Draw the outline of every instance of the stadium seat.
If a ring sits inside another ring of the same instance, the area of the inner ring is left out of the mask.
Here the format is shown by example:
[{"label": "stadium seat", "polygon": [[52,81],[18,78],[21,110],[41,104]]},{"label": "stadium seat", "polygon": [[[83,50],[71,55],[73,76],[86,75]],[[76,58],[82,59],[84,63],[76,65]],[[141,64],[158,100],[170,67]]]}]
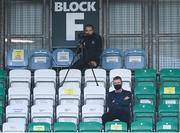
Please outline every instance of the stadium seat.
[{"label": "stadium seat", "polygon": [[133,107],[134,121],[139,121],[137,120],[141,121],[141,120],[145,121],[154,122],[155,120],[154,121],[155,113],[155,107],[151,104],[138,104]]},{"label": "stadium seat", "polygon": [[6,89],[4,85],[5,84],[0,84],[0,101],[4,103],[6,98],[5,89]]},{"label": "stadium seat", "polygon": [[30,105],[30,88],[26,86],[27,87],[21,87],[23,86],[19,87],[17,86],[13,86],[9,88],[8,91],[8,103],[11,105],[16,105],[18,106],[20,104],[28,106]]},{"label": "stadium seat", "polygon": [[59,88],[59,94],[58,92],[59,98],[58,96],[59,100],[59,104],[64,105],[69,104],[73,104],[78,106],[80,105],[81,91],[79,87],[75,87],[69,86],[71,87],[65,86]]},{"label": "stadium seat", "polygon": [[54,115],[53,111],[53,107],[48,105],[33,105],[31,108],[31,121],[34,122],[45,122],[51,124],[53,123],[53,119]]},{"label": "stadium seat", "polygon": [[5,122],[7,123],[3,123],[3,126],[2,131],[5,132],[22,132],[22,133],[26,131],[26,126],[22,124],[15,122]]},{"label": "stadium seat", "polygon": [[8,105],[6,108],[6,121],[8,122],[17,123],[25,125],[28,121],[28,107],[25,105],[17,105],[19,106],[15,105]]},{"label": "stadium seat", "polygon": [[149,82],[156,82],[156,70],[154,69],[136,69],[134,74],[135,80],[135,82],[146,82],[144,81]]},{"label": "stadium seat", "polygon": [[105,105],[106,97],[106,89],[102,86],[88,86],[84,88],[84,104],[98,104],[103,106]]},{"label": "stadium seat", "polygon": [[179,108],[177,104],[160,104],[159,107],[158,112],[158,116],[160,120],[166,120],[173,119],[175,120],[173,121],[178,120],[179,116],[178,112],[179,114]]},{"label": "stadium seat", "polygon": [[75,57],[74,58],[75,54],[72,50],[68,49],[57,49],[55,50],[54,50],[52,54],[53,60],[53,67],[56,68],[66,68],[70,66],[73,61],[74,63],[73,59],[74,61],[73,57],[74,59]]},{"label": "stadium seat", "polygon": [[128,131],[127,127],[127,123],[123,122],[118,122],[112,121],[114,122],[107,122],[105,125],[105,132],[127,132]]},{"label": "stadium seat", "polygon": [[104,107],[102,105],[94,104],[85,104],[87,105],[83,105],[82,108],[82,122],[91,122],[93,121],[102,123],[102,122],[101,118],[104,112]]},{"label": "stadium seat", "polygon": [[7,80],[7,76],[6,71],[0,68],[0,83],[6,84],[5,83],[6,78]]},{"label": "stadium seat", "polygon": [[180,93],[180,86],[161,86],[160,91],[160,103],[171,104],[178,104],[179,103]]},{"label": "stadium seat", "polygon": [[29,54],[29,70],[30,68],[33,72],[33,70],[42,69],[47,69],[51,68],[52,64],[52,59],[51,54],[48,50],[44,49],[36,49],[32,50]]},{"label": "stadium seat", "polygon": [[155,88],[151,86],[137,86],[134,88],[134,92],[135,104],[154,104],[155,106],[156,102],[156,88]]},{"label": "stadium seat", "polygon": [[102,127],[101,123],[97,122],[81,122],[79,126],[79,132],[101,132],[102,131]]},{"label": "stadium seat", "polygon": [[153,123],[148,121],[135,121],[131,123],[131,132],[153,132],[154,131],[153,128]]},{"label": "stadium seat", "polygon": [[132,49],[127,49],[124,53],[124,67],[127,69],[135,70],[136,69],[141,69],[146,67],[146,54],[144,50],[142,49],[134,48],[130,48]]},{"label": "stadium seat", "polygon": [[49,123],[41,122],[31,122],[33,123],[29,123],[28,128],[28,132],[51,132],[51,125]]},{"label": "stadium seat", "polygon": [[30,89],[31,85],[31,74],[30,70],[18,69],[14,70],[11,70],[9,73],[9,83],[11,87],[20,86],[25,87],[29,87]]},{"label": "stadium seat", "polygon": [[10,69],[24,69],[28,67],[28,51],[25,49],[9,49],[7,53],[7,68]]},{"label": "stadium seat", "polygon": [[[77,87],[81,88],[81,71],[77,69],[70,69],[68,73],[67,75],[67,73],[68,69],[64,69],[60,71],[59,74],[59,82],[61,86],[66,86],[70,87],[71,86],[73,87]],[[66,79],[65,78],[65,76],[67,76]],[[65,81],[63,80],[65,79]]]},{"label": "stadium seat", "polygon": [[[85,86],[93,86],[97,85],[96,82],[97,79],[97,81],[99,86],[102,86],[106,88],[106,71],[104,69],[100,69],[98,68],[96,69],[89,69],[85,70]],[[94,74],[93,76],[93,72],[94,70]],[[94,76],[95,74],[95,78]],[[95,79],[96,77],[96,80]]]},{"label": "stadium seat", "polygon": [[76,127],[75,123],[69,122],[58,122],[54,123],[53,131],[56,132],[69,132],[74,133],[72,132],[77,132],[77,125]]},{"label": "stadium seat", "polygon": [[121,50],[117,49],[108,48],[104,50],[101,57],[101,64],[102,68],[109,71],[109,70],[118,68],[122,68],[123,66],[123,60],[122,62],[123,58],[123,54]]},{"label": "stadium seat", "polygon": [[55,89],[56,85],[56,72],[54,70],[50,69],[38,69],[40,70],[36,70],[34,73],[34,82],[35,86],[41,86],[45,87],[43,86],[50,87],[54,87]]},{"label": "stadium seat", "polygon": [[178,125],[176,121],[162,120],[158,122],[157,121],[156,128],[156,132],[179,132],[178,129]]},{"label": "stadium seat", "polygon": [[123,84],[122,85],[123,89],[131,91],[131,73],[132,75],[131,70],[125,69],[113,69],[111,70],[109,76],[110,74],[110,85],[112,85],[113,78],[117,76],[120,76],[122,78]]},{"label": "stadium seat", "polygon": [[58,105],[56,111],[56,118],[58,122],[72,122],[76,124],[77,125],[79,121],[79,110],[78,106],[70,104],[66,104],[68,105]]},{"label": "stadium seat", "polygon": [[161,69],[160,72],[160,81],[163,82],[176,81],[180,81],[180,69],[169,69],[165,68],[167,69]]}]

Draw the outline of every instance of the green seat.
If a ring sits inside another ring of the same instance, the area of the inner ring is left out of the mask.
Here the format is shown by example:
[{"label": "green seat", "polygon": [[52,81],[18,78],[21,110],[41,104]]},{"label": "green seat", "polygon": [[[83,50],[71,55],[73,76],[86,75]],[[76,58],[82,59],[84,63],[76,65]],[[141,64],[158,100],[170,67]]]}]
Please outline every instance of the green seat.
[{"label": "green seat", "polygon": [[82,132],[101,132],[102,128],[102,127],[101,123],[97,122],[81,122],[80,124],[79,131]]},{"label": "green seat", "polygon": [[123,122],[118,122],[112,121],[114,122],[107,122],[105,125],[105,132],[127,132],[128,128],[127,130],[127,123]]},{"label": "green seat", "polygon": [[135,102],[137,104],[154,104],[155,106],[156,98],[156,88],[151,86],[136,86],[134,90]]},{"label": "green seat", "polygon": [[7,78],[7,76],[6,71],[0,68],[0,82],[4,82]]},{"label": "green seat", "polygon": [[179,117],[179,109],[178,104],[160,104],[159,107],[158,111],[158,115],[160,120],[169,120],[170,118],[174,119],[174,122],[176,120],[177,121]]},{"label": "green seat", "polygon": [[54,132],[77,132],[77,128],[75,123],[69,122],[56,122],[58,123],[54,123],[54,127],[53,128]]},{"label": "green seat", "polygon": [[51,132],[51,127],[49,123],[41,122],[33,122],[29,124],[28,127],[28,132]]},{"label": "green seat", "polygon": [[5,89],[3,84],[0,84],[0,101],[3,102],[5,101]]},{"label": "green seat", "polygon": [[153,123],[155,121],[154,119],[155,113],[155,109],[154,105],[150,104],[138,104],[133,107],[134,121],[139,121],[137,120],[142,121],[149,121]]},{"label": "green seat", "polygon": [[156,128],[156,132],[178,132],[178,123],[176,121],[162,120],[158,122],[157,121]]},{"label": "green seat", "polygon": [[165,68],[167,69],[161,69],[160,72],[160,78],[161,82],[174,81],[180,81],[180,69],[169,69]]},{"label": "green seat", "polygon": [[179,103],[180,93],[180,86],[172,86],[174,85],[170,86],[171,85],[167,86],[161,86],[160,91],[160,103],[169,104],[178,104]]},{"label": "green seat", "polygon": [[135,86],[144,86],[142,87],[146,86],[155,87],[156,89],[156,86],[154,82],[137,82],[136,81]]},{"label": "green seat", "polygon": [[135,121],[131,123],[131,132],[153,132],[153,123],[148,121]]},{"label": "green seat", "polygon": [[156,80],[156,70],[154,69],[136,69],[135,72],[135,82],[141,82],[144,81],[142,82],[146,81],[155,82]]}]

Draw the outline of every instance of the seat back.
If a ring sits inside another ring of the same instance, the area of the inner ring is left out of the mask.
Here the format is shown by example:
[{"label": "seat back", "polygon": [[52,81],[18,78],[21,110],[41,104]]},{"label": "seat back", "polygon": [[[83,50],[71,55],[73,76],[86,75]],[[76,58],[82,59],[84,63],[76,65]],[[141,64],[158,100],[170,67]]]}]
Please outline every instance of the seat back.
[{"label": "seat back", "polygon": [[105,125],[105,132],[127,132],[128,131],[127,127],[127,123],[123,122],[117,122],[113,121],[115,122],[107,122]]},{"label": "seat back", "polygon": [[33,70],[42,69],[47,69],[51,68],[52,64],[52,59],[51,54],[48,50],[44,49],[35,49],[31,51],[29,55],[29,69]]},{"label": "seat back", "polygon": [[102,127],[101,123],[97,122],[81,122],[79,126],[79,131],[82,132],[101,132],[102,131]]},{"label": "seat back", "polygon": [[156,132],[178,132],[178,123],[174,121],[164,120],[159,120],[161,121],[157,122],[156,127]]},{"label": "seat back", "polygon": [[54,129],[53,127],[54,132],[77,132],[77,125],[76,127],[75,123],[69,122],[58,122],[54,123]]},{"label": "seat back", "polygon": [[160,81],[163,82],[175,81],[179,82],[180,80],[180,70],[178,69],[168,68],[170,69],[166,68],[165,69],[161,69],[160,72]]},{"label": "seat back", "polygon": [[9,49],[7,53],[7,65],[8,69],[23,69],[28,67],[28,51],[25,49]]},{"label": "seat back", "polygon": [[156,70],[154,69],[136,69],[134,75],[135,73],[135,82],[142,82],[146,81],[151,82],[155,82],[156,80]]},{"label": "seat back", "polygon": [[7,122],[3,124],[3,126],[2,131],[5,132],[25,132],[26,128],[25,125],[17,123]]},{"label": "seat back", "polygon": [[135,121],[131,123],[131,132],[153,132],[153,123],[148,121]]},{"label": "seat back", "polygon": [[109,49],[105,49],[102,54],[101,64],[102,68],[109,71],[109,70],[117,68],[121,68],[123,67],[123,63],[122,59],[123,55],[121,50],[117,49],[107,48]]},{"label": "seat back", "polygon": [[31,122],[33,123],[29,123],[28,128],[28,132],[51,132],[51,125],[49,123],[41,122]]}]

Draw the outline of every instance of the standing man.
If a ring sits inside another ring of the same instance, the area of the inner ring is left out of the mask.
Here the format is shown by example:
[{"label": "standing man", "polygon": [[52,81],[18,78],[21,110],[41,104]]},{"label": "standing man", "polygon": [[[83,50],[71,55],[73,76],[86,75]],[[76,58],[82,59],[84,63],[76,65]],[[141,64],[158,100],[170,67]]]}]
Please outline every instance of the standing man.
[{"label": "standing man", "polygon": [[108,96],[107,102],[109,110],[107,113],[103,114],[102,118],[103,124],[104,126],[106,122],[116,120],[114,119],[119,119],[119,120],[127,123],[129,127],[131,119],[131,117],[130,111],[132,110],[130,108],[131,104],[131,92],[127,91],[122,89],[122,81],[121,77],[117,76],[113,78],[113,83],[115,90],[109,93]]},{"label": "standing man", "polygon": [[78,69],[85,70],[83,69],[90,68],[97,68],[100,63],[100,57],[102,50],[102,40],[100,36],[94,32],[94,26],[90,24],[86,24],[84,27],[84,31],[83,35],[79,38],[80,40],[80,46],[78,51],[79,55],[79,60],[78,60],[74,63],[73,68]]}]

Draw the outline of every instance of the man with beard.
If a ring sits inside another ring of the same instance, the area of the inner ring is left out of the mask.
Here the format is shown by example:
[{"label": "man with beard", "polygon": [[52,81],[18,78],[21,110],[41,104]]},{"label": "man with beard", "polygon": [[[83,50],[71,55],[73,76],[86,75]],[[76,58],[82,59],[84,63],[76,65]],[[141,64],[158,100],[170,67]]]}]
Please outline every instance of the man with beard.
[{"label": "man with beard", "polygon": [[130,111],[131,111],[130,107],[131,103],[131,92],[127,91],[122,89],[122,81],[121,77],[117,76],[113,78],[113,85],[115,89],[114,91],[110,92],[109,91],[107,102],[107,104],[109,111],[102,116],[103,125],[105,125],[106,122],[116,120],[114,119],[119,119],[119,120],[127,123],[129,127],[131,119],[131,115]]},{"label": "man with beard", "polygon": [[74,63],[72,68],[79,69],[83,70],[87,68],[94,68],[98,67],[98,66],[100,62],[100,57],[102,50],[102,40],[100,36],[94,32],[94,26],[90,24],[86,24],[84,27],[84,31],[83,35],[81,35],[79,39],[80,39],[80,46],[78,50],[78,52],[79,60],[78,60]]}]

